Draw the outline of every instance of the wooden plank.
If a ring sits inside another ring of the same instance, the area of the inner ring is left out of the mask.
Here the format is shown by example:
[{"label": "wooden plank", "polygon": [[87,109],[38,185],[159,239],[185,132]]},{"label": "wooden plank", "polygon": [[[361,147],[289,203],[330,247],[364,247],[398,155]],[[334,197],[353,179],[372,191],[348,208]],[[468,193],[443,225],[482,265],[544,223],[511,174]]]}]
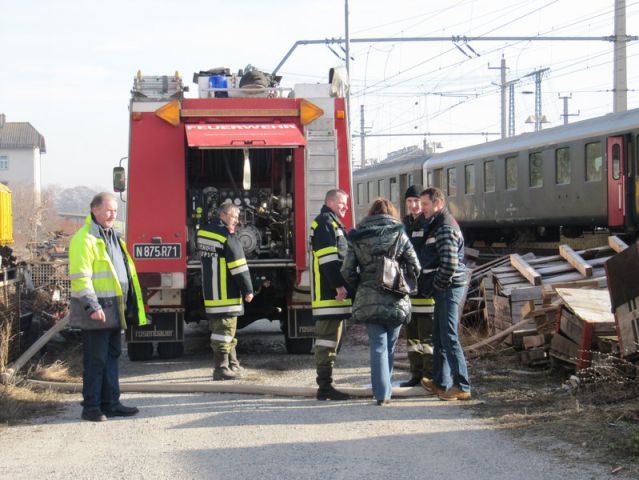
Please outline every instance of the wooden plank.
[{"label": "wooden plank", "polygon": [[634,358],[639,352],[639,310],[637,307],[639,304],[639,296],[629,302],[619,305],[615,312],[615,316],[619,341],[619,345],[622,358]]},{"label": "wooden plank", "polygon": [[551,342],[551,347],[550,352],[559,354],[559,358],[560,358],[571,363],[577,364],[578,356],[579,345],[567,338],[558,333],[553,336]]},{"label": "wooden plank", "polygon": [[512,289],[510,296],[511,302],[521,301],[538,300],[542,300],[542,288],[538,286],[533,287],[527,286],[522,288]]},{"label": "wooden plank", "polygon": [[523,346],[526,350],[538,347],[542,347],[545,343],[545,338],[543,334],[538,334],[534,335],[531,335],[523,337]]},{"label": "wooden plank", "polygon": [[607,290],[581,289],[575,289],[561,288],[556,290],[564,302],[570,309],[573,312],[583,320],[590,323],[609,323],[614,324],[614,316],[611,312],[610,296]]},{"label": "wooden plank", "polygon": [[593,269],[591,265],[589,264],[568,245],[560,245],[559,250],[562,257],[571,265],[585,277],[592,277]]},{"label": "wooden plank", "polygon": [[608,245],[617,253],[619,253],[628,248],[628,245],[622,240],[619,237],[615,236],[609,236],[608,239]]},{"label": "wooden plank", "polygon": [[519,254],[511,254],[510,256],[511,264],[533,285],[541,285],[541,275],[534,270]]}]

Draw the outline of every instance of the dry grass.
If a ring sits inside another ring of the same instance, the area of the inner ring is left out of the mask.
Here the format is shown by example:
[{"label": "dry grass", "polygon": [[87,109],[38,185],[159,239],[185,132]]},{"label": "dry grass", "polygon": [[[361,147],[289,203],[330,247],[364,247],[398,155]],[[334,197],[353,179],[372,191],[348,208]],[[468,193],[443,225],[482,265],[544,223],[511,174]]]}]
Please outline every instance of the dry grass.
[{"label": "dry grass", "polygon": [[538,369],[534,370],[520,366],[515,355],[492,355],[471,361],[472,369],[472,378],[478,398],[484,402],[475,409],[479,415],[492,420],[500,427],[526,439],[535,439],[533,445],[541,449],[548,448],[543,438],[552,438],[562,441],[572,452],[585,451],[589,459],[612,465],[623,465],[626,473],[639,474],[639,383],[623,374],[623,369],[602,368],[595,373],[590,369],[579,374],[576,388],[567,389],[563,386],[573,372]]},{"label": "dry grass", "polygon": [[20,384],[10,383],[6,385],[0,385],[0,425],[12,425],[29,418],[42,415],[49,414],[61,408],[61,403],[62,395],[56,392],[49,390],[43,390],[35,389],[25,384]]}]

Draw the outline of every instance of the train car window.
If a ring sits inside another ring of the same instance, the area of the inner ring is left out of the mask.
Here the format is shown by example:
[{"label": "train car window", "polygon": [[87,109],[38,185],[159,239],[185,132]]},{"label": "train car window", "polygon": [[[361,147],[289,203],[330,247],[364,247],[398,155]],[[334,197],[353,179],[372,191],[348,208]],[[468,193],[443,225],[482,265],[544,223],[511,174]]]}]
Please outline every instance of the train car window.
[{"label": "train car window", "polygon": [[358,205],[364,205],[364,186],[366,186],[362,183],[358,183],[357,186],[357,201]]},{"label": "train car window", "polygon": [[448,168],[447,171],[447,195],[450,196],[456,196],[456,171],[454,167],[452,168]]},{"label": "train car window", "polygon": [[517,157],[505,157],[505,171],[506,179],[505,177],[506,190],[516,190],[518,182],[518,170]]},{"label": "train car window", "polygon": [[543,187],[543,169],[542,152],[535,152],[530,154],[529,155],[529,187]]},{"label": "train car window", "polygon": [[374,187],[374,183],[373,181],[369,181],[368,184],[368,204],[372,203],[372,202],[375,197]]},{"label": "train car window", "polygon": [[409,186],[414,185],[414,174],[408,174],[407,179],[407,183]]},{"label": "train car window", "polygon": [[427,182],[426,187],[433,187],[433,173],[432,171],[428,171],[427,174]]},{"label": "train car window", "polygon": [[439,188],[441,189],[443,185],[443,169],[439,168],[441,169],[436,169],[434,172],[434,177],[433,179],[434,183],[430,186]]},{"label": "train car window", "polygon": [[484,162],[484,192],[495,192],[496,188],[495,167],[495,163],[493,159],[488,161]]},{"label": "train car window", "polygon": [[603,177],[602,171],[603,167],[603,160],[601,142],[594,142],[585,145],[586,160],[586,181],[601,181]]},{"label": "train car window", "polygon": [[398,196],[398,190],[397,179],[393,177],[394,178],[390,178],[390,198],[391,202],[397,202],[399,197]]},{"label": "train car window", "polygon": [[466,165],[464,169],[465,171],[465,194],[475,194],[475,165]]},{"label": "train car window", "polygon": [[378,180],[378,194],[380,197],[384,197],[385,196],[384,187],[384,180]]},{"label": "train car window", "polygon": [[570,184],[571,180],[571,163],[569,153],[569,148],[560,148],[555,150],[555,164],[556,184],[563,185]]},{"label": "train car window", "polygon": [[621,153],[619,144],[612,144],[612,175],[614,180],[619,180],[620,176],[620,171]]}]

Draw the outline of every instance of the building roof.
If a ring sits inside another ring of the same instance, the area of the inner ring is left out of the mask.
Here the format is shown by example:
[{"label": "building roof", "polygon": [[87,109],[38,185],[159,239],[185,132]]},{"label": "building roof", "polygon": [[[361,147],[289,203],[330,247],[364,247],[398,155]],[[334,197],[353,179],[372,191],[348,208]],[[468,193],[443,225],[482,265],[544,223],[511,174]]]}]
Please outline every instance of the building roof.
[{"label": "building roof", "polygon": [[42,153],[46,153],[45,138],[28,122],[4,122],[4,115],[0,115],[0,145],[0,149],[19,148],[29,148],[38,147]]}]

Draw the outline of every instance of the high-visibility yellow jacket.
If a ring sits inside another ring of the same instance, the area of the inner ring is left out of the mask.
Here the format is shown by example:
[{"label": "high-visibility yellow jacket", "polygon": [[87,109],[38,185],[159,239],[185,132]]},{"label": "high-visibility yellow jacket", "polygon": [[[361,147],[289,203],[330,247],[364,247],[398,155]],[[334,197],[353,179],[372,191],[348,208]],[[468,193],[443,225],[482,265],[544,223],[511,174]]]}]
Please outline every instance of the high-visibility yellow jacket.
[{"label": "high-visibility yellow jacket", "polygon": [[253,292],[253,287],[249,270],[242,246],[237,237],[229,232],[225,224],[220,219],[215,219],[212,223],[202,226],[197,232],[197,244],[201,259],[202,275],[202,288],[206,313],[208,318],[231,317],[244,315],[243,296]]},{"label": "high-visibility yellow jacket", "polygon": [[313,317],[317,320],[340,320],[350,317],[352,309],[352,300],[349,298],[339,301],[335,299],[337,287],[348,287],[340,271],[341,267],[348,250],[348,243],[344,226],[330,208],[324,205],[320,213],[311,224],[312,274],[311,304]]},{"label": "high-visibility yellow jacket", "polygon": [[[71,240],[69,250],[69,272],[71,283],[70,325],[84,329],[126,328],[126,318],[135,319],[138,325],[146,325],[148,322],[145,314],[143,298],[135,267],[123,241],[118,237],[118,242],[124,255],[129,277],[129,286],[128,299],[123,298],[122,288],[115,269],[107,251],[106,244],[100,233],[100,228],[89,215],[86,220],[85,225],[78,230]],[[104,311],[106,319],[104,323],[91,319],[89,315],[100,308]]]}]

